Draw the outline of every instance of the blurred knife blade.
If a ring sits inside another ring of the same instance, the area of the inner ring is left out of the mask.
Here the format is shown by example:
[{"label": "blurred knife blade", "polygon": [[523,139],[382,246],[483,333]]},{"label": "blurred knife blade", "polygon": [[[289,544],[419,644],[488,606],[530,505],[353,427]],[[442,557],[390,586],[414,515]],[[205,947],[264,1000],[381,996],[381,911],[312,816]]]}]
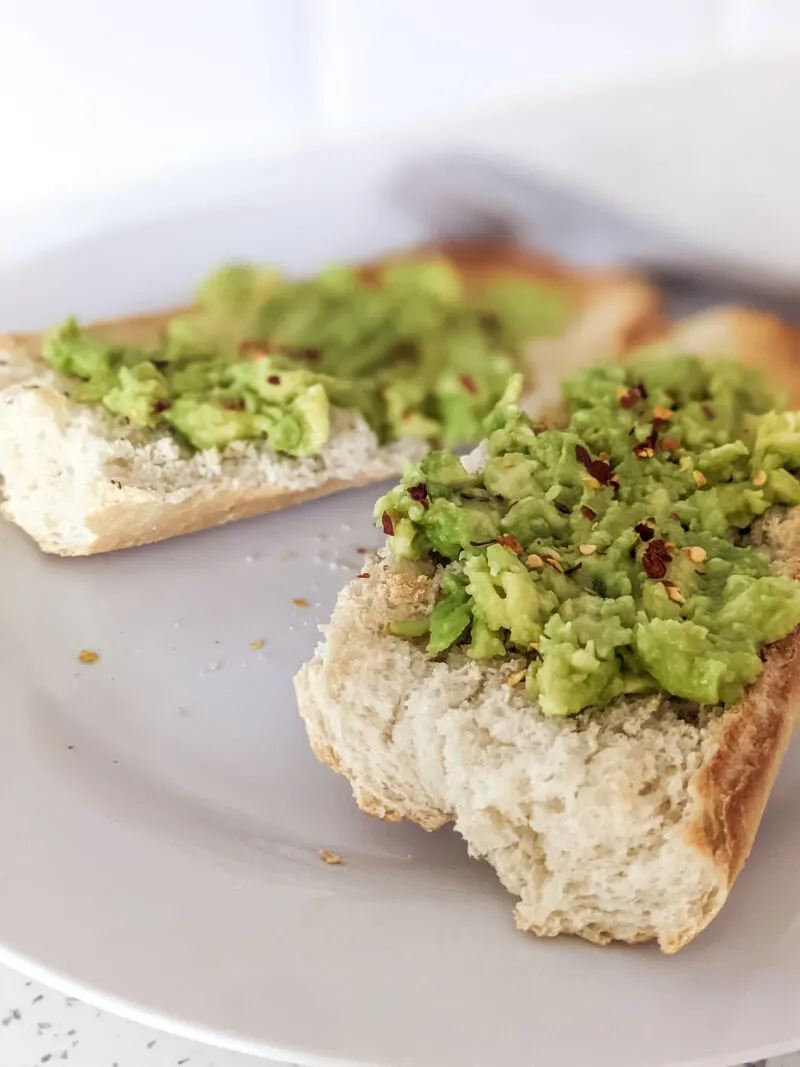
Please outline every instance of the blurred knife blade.
[{"label": "blurred knife blade", "polygon": [[422,160],[407,169],[395,183],[394,196],[404,208],[422,220],[438,237],[502,240],[531,246],[577,264],[593,267],[621,266],[637,270],[662,289],[671,314],[684,314],[714,303],[748,304],[793,320],[800,318],[800,289],[743,264],[726,262],[661,230],[658,226],[635,219],[594,197],[500,161],[454,152]]}]

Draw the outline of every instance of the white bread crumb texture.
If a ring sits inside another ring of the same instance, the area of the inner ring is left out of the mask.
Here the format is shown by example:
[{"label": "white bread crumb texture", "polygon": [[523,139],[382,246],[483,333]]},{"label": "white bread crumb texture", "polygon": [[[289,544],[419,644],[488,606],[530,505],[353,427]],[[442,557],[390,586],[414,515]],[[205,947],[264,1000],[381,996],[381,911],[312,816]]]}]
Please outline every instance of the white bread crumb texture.
[{"label": "white bread crumb texture", "polygon": [[419,441],[381,447],[359,412],[334,409],[331,437],[319,454],[306,459],[280,455],[263,442],[236,442],[225,449],[188,453],[168,431],[155,433],[128,425],[99,406],[73,403],[65,394],[65,383],[56,374],[45,372],[22,383],[10,385],[0,393],[0,468],[4,481],[4,513],[41,541],[75,547],[90,542],[95,535],[86,527],[88,518],[120,500],[177,504],[214,486],[240,492],[265,485],[289,491],[311,490],[335,478],[346,482],[363,478],[366,471],[373,480],[396,475],[407,460],[420,455]]},{"label": "white bread crumb texture", "polygon": [[365,809],[389,818],[413,817],[431,829],[450,819],[465,838],[472,855],[489,859],[506,888],[520,898],[516,911],[518,925],[544,935],[575,931],[593,940],[668,938],[695,925],[698,911],[714,910],[723,888],[712,865],[686,842],[685,831],[692,814],[691,779],[715,750],[722,716],[657,698],[618,701],[600,715],[587,712],[564,720],[544,716],[506,681],[517,664],[481,665],[459,654],[433,661],[417,644],[384,635],[388,620],[421,612],[431,597],[430,583],[375,560],[367,568],[372,577],[355,582],[342,593],[317,655],[298,677],[300,703],[314,750],[350,777],[356,797]]}]

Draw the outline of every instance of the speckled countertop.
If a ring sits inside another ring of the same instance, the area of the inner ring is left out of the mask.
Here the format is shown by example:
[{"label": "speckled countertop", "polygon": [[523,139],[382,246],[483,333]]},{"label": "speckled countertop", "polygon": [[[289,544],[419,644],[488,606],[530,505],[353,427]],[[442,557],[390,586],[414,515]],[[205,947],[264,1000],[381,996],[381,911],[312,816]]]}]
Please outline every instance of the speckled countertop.
[{"label": "speckled countertop", "polygon": [[[0,1067],[154,1067],[251,1067],[264,1062],[241,1054],[215,1049],[124,1020],[54,991],[7,968],[0,966]],[[760,1062],[757,1067],[800,1067],[800,1053]]]},{"label": "speckled countertop", "polygon": [[241,1054],[215,1049],[124,1020],[54,991],[7,968],[0,966],[0,1067],[180,1067],[253,1067],[264,1062]]}]

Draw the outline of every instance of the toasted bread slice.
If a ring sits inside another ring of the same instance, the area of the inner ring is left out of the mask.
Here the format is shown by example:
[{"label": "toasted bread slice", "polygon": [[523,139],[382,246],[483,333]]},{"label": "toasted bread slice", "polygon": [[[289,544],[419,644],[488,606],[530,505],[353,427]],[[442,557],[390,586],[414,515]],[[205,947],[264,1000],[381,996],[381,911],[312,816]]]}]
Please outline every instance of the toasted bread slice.
[{"label": "toasted bread slice", "polygon": [[[515,665],[476,662],[457,652],[433,659],[412,643],[386,634],[389,621],[414,616],[431,605],[436,582],[413,566],[375,557],[364,567],[369,576],[355,581],[341,592],[323,643],[295,680],[298,703],[316,757],[347,777],[361,810],[386,820],[411,819],[429,831],[451,821],[466,840],[471,855],[488,859],[509,891],[519,898],[515,912],[518,928],[541,935],[576,934],[595,943],[657,941],[664,952],[674,953],[699,933],[721,909],[749,853],[761,816],[800,710],[800,630],[767,649],[763,673],[738,704],[726,712],[687,711],[675,702],[655,697],[621,698],[600,714],[548,718],[508,683]],[[800,567],[800,510],[768,519],[763,534],[777,570],[796,575]]]},{"label": "toasted bread slice", "polygon": [[583,271],[570,268],[549,257],[516,246],[488,243],[449,242],[430,249],[445,255],[457,265],[467,284],[477,289],[490,280],[501,277],[524,277],[558,286],[578,313],[562,337],[533,340],[529,347],[532,386],[524,400],[524,406],[532,413],[547,410],[558,401],[560,381],[596,359],[615,358],[660,335],[667,327],[657,292],[644,281],[623,271]]},{"label": "toasted bread slice", "polygon": [[[331,438],[318,456],[301,460],[278,454],[266,444],[238,443],[223,450],[185,455],[171,436],[127,428],[98,406],[77,405],[65,396],[63,382],[42,363],[40,334],[8,334],[0,340],[0,419],[0,474],[3,480],[3,514],[28,532],[43,550],[64,555],[80,555],[134,546],[269,511],[397,474],[407,460],[424,452],[424,441],[412,440],[383,447],[358,413],[337,411]],[[623,348],[655,330],[659,321],[659,299],[651,287],[625,276],[573,272],[549,260],[514,249],[458,244],[437,249],[450,255],[472,287],[496,273],[516,274],[547,281],[561,288],[576,311],[564,338],[531,343],[530,359],[537,393],[547,394],[558,375],[600,355],[619,356]],[[158,345],[170,317],[182,309],[98,324],[91,328],[96,335],[133,345]]]},{"label": "toasted bread slice", "polygon": [[[389,620],[416,616],[433,602],[432,581],[412,566],[381,559],[364,566],[369,575],[342,591],[322,645],[296,678],[297,700],[316,756],[349,779],[361,810],[387,820],[411,819],[430,831],[452,821],[465,838],[471,854],[491,861],[506,888],[518,897],[517,926],[545,937],[568,932],[598,943],[655,939],[666,953],[676,952],[701,931],[721,909],[749,853],[772,785],[800,712],[800,630],[767,649],[763,673],[739,704],[722,714],[685,718],[668,700],[635,698],[619,701],[600,716],[553,720],[541,715],[506,681],[514,666],[491,667],[454,654],[435,660],[386,632]],[[660,333],[665,357],[675,351],[738,358],[772,376],[794,403],[800,403],[800,381],[795,332],[775,317],[739,308],[716,308],[681,321]],[[762,532],[776,571],[800,576],[800,509],[769,517]]]},{"label": "toasted bread slice", "polygon": [[785,393],[789,408],[800,408],[800,336],[797,330],[776,316],[755,310],[731,306],[717,306],[680,320],[666,329],[664,336],[671,350],[677,349],[689,353],[706,356],[718,355],[739,360],[755,368]]}]

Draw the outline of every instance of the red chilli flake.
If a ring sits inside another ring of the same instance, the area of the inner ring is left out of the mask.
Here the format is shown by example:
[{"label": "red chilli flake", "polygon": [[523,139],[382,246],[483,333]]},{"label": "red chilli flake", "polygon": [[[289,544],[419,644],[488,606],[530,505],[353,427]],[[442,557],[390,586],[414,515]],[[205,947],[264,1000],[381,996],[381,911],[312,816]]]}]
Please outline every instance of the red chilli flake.
[{"label": "red chilli flake", "polygon": [[649,543],[642,557],[642,564],[648,577],[659,580],[665,578],[667,571],[667,564],[673,559],[664,541],[656,538]]},{"label": "red chilli flake", "polygon": [[712,408],[707,404],[702,404],[701,409],[703,413],[708,420],[712,420],[714,417],[714,412]]},{"label": "red chilli flake", "polygon": [[394,525],[391,517],[388,512],[384,511],[381,518],[383,532],[386,536],[394,536]]},{"label": "red chilli flake", "polygon": [[652,540],[654,536],[654,531],[652,527],[645,523],[639,523],[633,527],[643,542],[648,542]]},{"label": "red chilli flake", "polygon": [[591,508],[587,505],[582,505],[580,510],[583,516],[588,520],[593,521],[597,516],[596,512]]},{"label": "red chilli flake", "polygon": [[279,385],[281,380],[278,375],[270,375],[267,379],[267,383],[274,385]]},{"label": "red chilli flake", "polygon": [[663,420],[654,419],[652,430],[642,442],[636,444],[633,449],[634,454],[639,458],[652,458],[657,444],[657,432],[659,427],[663,422]]},{"label": "red chilli flake", "polygon": [[642,398],[642,394],[638,388],[630,388],[619,397],[619,403],[622,408],[627,410],[635,406],[636,403]]},{"label": "red chilli flake", "polygon": [[467,374],[463,374],[458,378],[463,388],[469,393],[473,395],[477,394],[478,388],[474,378]]},{"label": "red chilli flake", "polygon": [[523,547],[517,539],[512,536],[507,534],[497,536],[495,542],[515,553],[517,556],[521,556],[524,552]]},{"label": "red chilli flake", "polygon": [[372,577],[371,576],[370,572],[362,572],[358,574],[357,573],[356,578],[360,579],[364,579]]},{"label": "red chilli flake", "polygon": [[171,407],[171,401],[167,400],[157,400],[152,406],[152,410],[153,414],[159,414]]},{"label": "red chilli flake", "polygon": [[575,445],[575,455],[577,460],[587,469],[589,464],[591,463],[591,457],[586,448],[581,445]]},{"label": "red chilli flake", "polygon": [[224,409],[232,411],[242,411],[245,405],[243,400],[238,398],[225,398],[221,401],[221,405]]},{"label": "red chilli flake", "polygon": [[407,488],[407,492],[411,499],[423,505],[423,507],[427,509],[429,507],[429,503],[427,491],[427,487],[425,483],[420,483],[420,484]]},{"label": "red chilli flake", "polygon": [[669,451],[674,451],[679,449],[680,447],[679,441],[673,436],[663,437],[660,443],[662,449]]},{"label": "red chilli flake", "polygon": [[575,445],[575,455],[578,462],[582,464],[589,474],[597,480],[602,485],[606,485],[612,483],[613,470],[610,464],[604,460],[596,459],[592,459],[589,453],[585,447],[581,445]]}]

